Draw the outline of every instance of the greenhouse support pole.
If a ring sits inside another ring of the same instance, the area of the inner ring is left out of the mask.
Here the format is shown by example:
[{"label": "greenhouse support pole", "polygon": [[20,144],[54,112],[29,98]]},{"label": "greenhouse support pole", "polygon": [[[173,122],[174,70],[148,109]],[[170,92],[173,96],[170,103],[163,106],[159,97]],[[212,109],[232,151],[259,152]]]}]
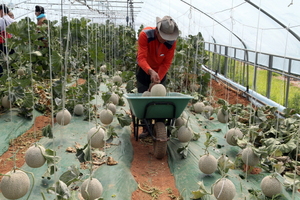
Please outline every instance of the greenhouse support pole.
[{"label": "greenhouse support pole", "polygon": [[[287,107],[288,107],[289,103],[288,101],[289,97],[290,80],[290,78],[291,77],[287,76],[286,88],[286,92],[284,106]],[[288,68],[288,74],[292,73],[291,72],[292,61],[293,60],[289,59]]]},{"label": "greenhouse support pole", "polygon": [[270,98],[271,94],[272,77],[272,73],[273,73],[271,69],[272,69],[273,63],[273,56],[271,55],[269,55],[269,62],[268,66],[270,70],[268,70],[267,76],[266,97],[269,98]]}]

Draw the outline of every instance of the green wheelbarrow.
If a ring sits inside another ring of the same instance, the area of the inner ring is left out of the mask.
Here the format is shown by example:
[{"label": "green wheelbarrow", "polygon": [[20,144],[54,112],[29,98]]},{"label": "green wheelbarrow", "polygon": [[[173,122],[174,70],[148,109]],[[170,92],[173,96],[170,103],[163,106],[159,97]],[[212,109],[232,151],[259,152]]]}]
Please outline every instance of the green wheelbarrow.
[{"label": "green wheelbarrow", "polygon": [[133,133],[137,142],[138,136],[139,127],[146,127],[146,128],[153,140],[154,156],[158,159],[162,159],[166,155],[167,149],[167,142],[171,133],[167,130],[167,126],[173,125],[176,119],[180,116],[187,105],[192,96],[174,92],[170,92],[165,96],[142,96],[142,93],[128,93],[123,95],[128,101],[131,112],[132,119],[133,123]]}]

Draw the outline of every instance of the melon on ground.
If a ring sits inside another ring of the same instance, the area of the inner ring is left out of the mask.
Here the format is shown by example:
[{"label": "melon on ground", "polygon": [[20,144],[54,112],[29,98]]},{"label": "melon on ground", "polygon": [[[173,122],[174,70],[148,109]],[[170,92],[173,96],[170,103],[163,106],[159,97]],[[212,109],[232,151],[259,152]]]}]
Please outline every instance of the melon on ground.
[{"label": "melon on ground", "polygon": [[106,133],[103,128],[98,127],[94,127],[90,129],[87,134],[87,138],[88,142],[90,142],[91,147],[96,148],[100,148],[104,147],[105,142],[104,140]]},{"label": "melon on ground", "polygon": [[282,191],[282,186],[280,182],[277,178],[274,177],[269,175],[269,176],[264,177],[261,182],[260,186],[263,194],[266,196],[271,198],[276,195],[281,193]]},{"label": "melon on ground", "polygon": [[205,174],[210,174],[214,173],[217,169],[217,160],[213,155],[209,154],[205,155],[204,155],[200,157],[198,164],[200,171],[204,173]]},{"label": "melon on ground", "polygon": [[25,161],[28,166],[32,168],[38,168],[42,166],[43,166],[46,161],[45,157],[43,155],[45,152],[45,148],[43,146],[34,144],[33,146],[29,147],[25,153]]},{"label": "melon on ground", "polygon": [[8,199],[18,199],[26,195],[30,187],[30,180],[27,174],[24,172],[20,170],[14,170],[16,171],[11,171],[5,174],[8,176],[3,176],[1,182],[0,188],[4,197]]},{"label": "melon on ground", "polygon": [[101,183],[95,178],[91,178],[93,179],[87,178],[82,184],[80,188],[80,190],[82,197],[86,200],[94,200],[100,198],[103,192],[103,187]]},{"label": "melon on ground", "polygon": [[221,179],[217,181],[213,187],[213,193],[216,199],[219,200],[231,200],[235,197],[236,193],[236,189],[233,183],[229,179],[225,178],[221,178]]},{"label": "melon on ground", "polygon": [[164,85],[162,84],[156,84],[154,85],[153,85],[150,92],[151,92],[151,96],[166,96],[166,89]]}]

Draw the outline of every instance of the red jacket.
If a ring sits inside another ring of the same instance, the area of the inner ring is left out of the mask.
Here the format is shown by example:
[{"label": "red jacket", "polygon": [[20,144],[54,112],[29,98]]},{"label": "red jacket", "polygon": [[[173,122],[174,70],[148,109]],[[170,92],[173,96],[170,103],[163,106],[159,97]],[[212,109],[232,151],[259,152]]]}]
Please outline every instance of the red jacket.
[{"label": "red jacket", "polygon": [[164,43],[160,43],[157,38],[155,31],[156,27],[145,27],[140,33],[138,40],[137,64],[148,74],[148,70],[151,68],[159,74],[160,80],[162,80],[168,71],[172,62],[172,60],[174,56],[174,52],[176,48],[176,41],[168,41]]}]

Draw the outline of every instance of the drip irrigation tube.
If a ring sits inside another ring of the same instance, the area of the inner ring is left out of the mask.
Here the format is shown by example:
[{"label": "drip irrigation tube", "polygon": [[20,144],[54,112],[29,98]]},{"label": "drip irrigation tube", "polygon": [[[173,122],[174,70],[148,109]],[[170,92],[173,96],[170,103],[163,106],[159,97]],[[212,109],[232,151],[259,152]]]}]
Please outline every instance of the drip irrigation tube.
[{"label": "drip irrigation tube", "polygon": [[207,68],[206,66],[202,65],[202,69],[206,71],[211,74],[214,78],[214,79],[224,81],[222,82],[226,82],[226,85],[229,87],[243,91],[243,96],[247,96],[247,97],[254,105],[259,107],[262,106],[267,105],[275,107],[277,107],[278,110],[281,114],[286,109],[285,107],[258,93],[241,85],[236,83],[220,74],[216,73],[213,71]]}]

